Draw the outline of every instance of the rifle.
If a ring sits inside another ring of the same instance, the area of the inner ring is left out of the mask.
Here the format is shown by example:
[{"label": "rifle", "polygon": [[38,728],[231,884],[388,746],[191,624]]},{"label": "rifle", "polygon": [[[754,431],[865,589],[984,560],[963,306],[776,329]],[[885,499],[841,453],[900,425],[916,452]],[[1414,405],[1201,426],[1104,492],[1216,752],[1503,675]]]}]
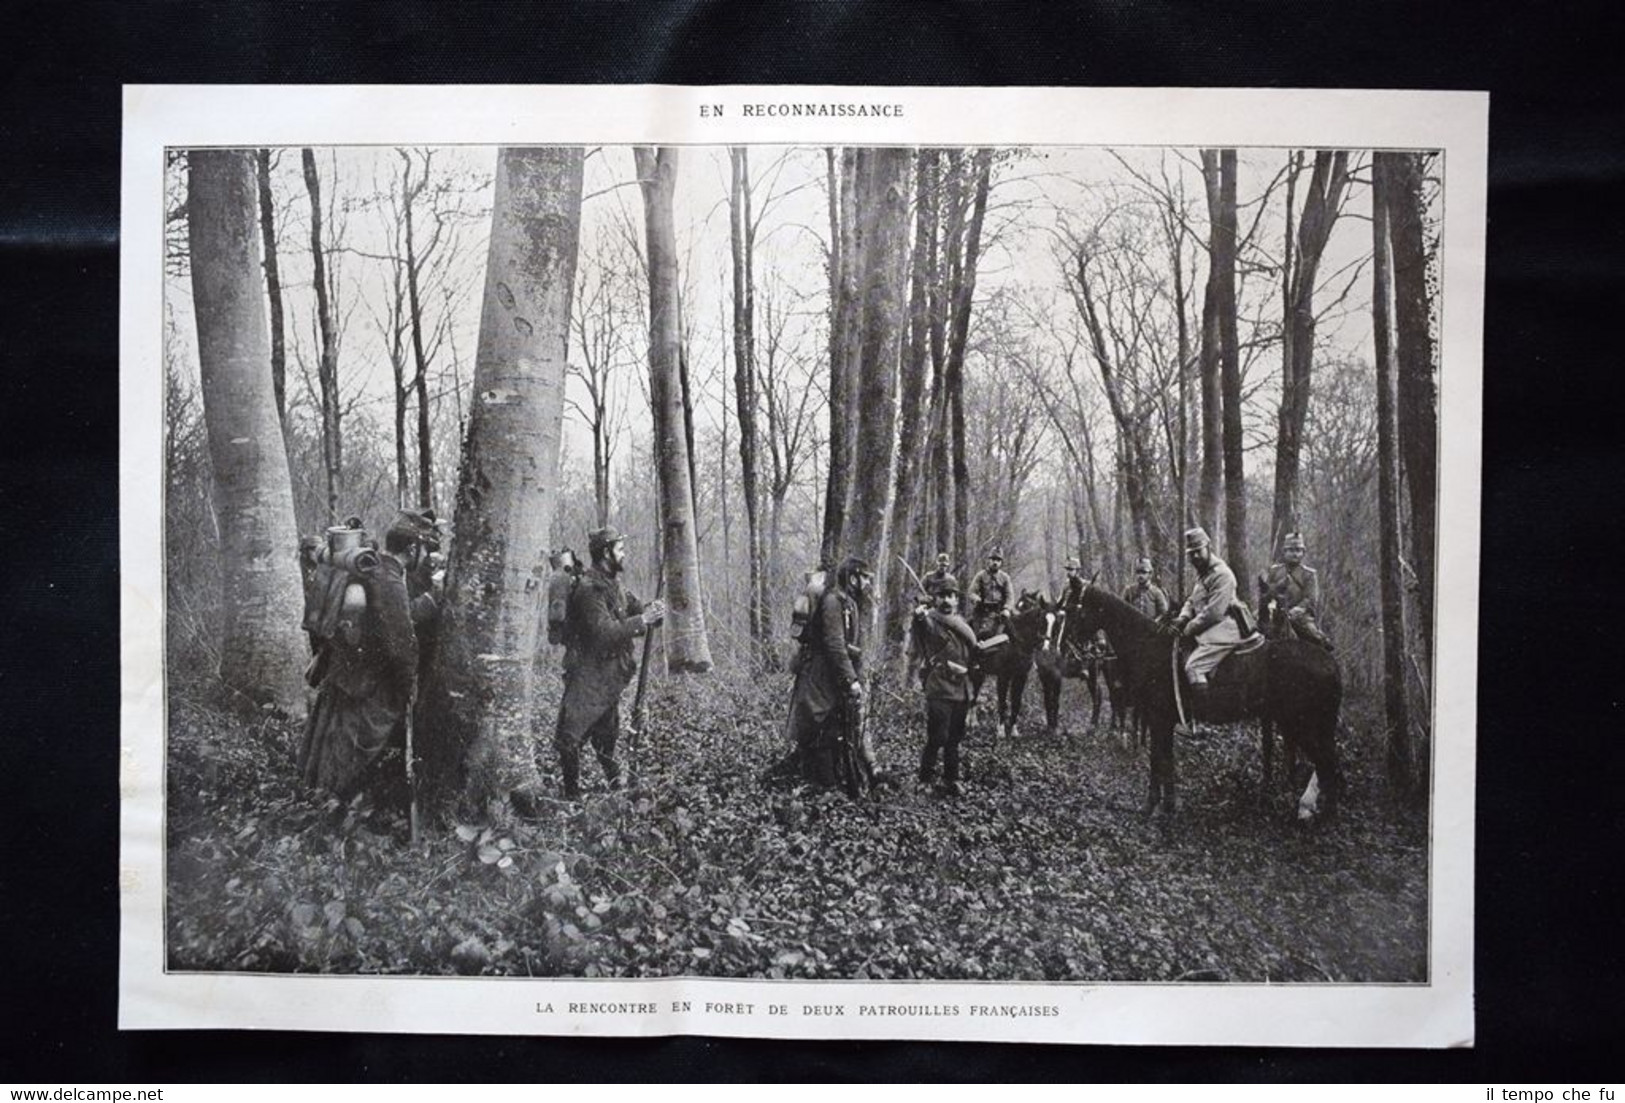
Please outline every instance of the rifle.
[{"label": "rifle", "polygon": [[[637,767],[641,735],[646,723],[646,699],[651,652],[656,626],[651,624],[645,633],[632,712],[630,770],[633,780],[637,779]],[[654,600],[660,601],[665,581],[663,564],[657,580],[657,588]]]}]

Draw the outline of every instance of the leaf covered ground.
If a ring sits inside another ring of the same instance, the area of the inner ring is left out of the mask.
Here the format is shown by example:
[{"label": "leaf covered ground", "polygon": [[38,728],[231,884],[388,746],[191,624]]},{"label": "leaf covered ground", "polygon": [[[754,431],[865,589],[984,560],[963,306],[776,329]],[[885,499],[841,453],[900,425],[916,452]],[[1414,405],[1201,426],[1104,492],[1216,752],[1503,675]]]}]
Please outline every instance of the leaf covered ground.
[{"label": "leaf covered ground", "polygon": [[[1237,726],[1179,744],[1181,814],[1171,825],[1141,817],[1145,755],[1088,726],[1084,690],[1068,682],[1063,715],[1072,740],[1045,738],[1033,685],[1021,732],[994,749],[986,716],[968,738],[965,796],[947,802],[912,782],[924,731],[917,695],[879,687],[870,728],[881,767],[903,781],[870,803],[803,789],[765,789],[758,778],[782,750],[788,677],[677,679],[652,686],[649,734],[638,754],[643,782],[628,793],[593,792],[578,806],[546,797],[557,785],[530,772],[527,733],[510,733],[514,780],[545,795],[529,820],[496,806],[480,822],[449,823],[410,847],[402,817],[362,799],[344,806],[303,792],[293,769],[297,733],[278,721],[245,722],[208,707],[176,703],[170,712],[167,933],[171,969],[613,976],[713,975],[758,977],[1301,982],[1426,980],[1427,867],[1425,819],[1389,803],[1378,780],[1376,748],[1354,732],[1342,740],[1349,790],[1338,822],[1306,828],[1298,824],[1285,780],[1262,807],[1256,730]],[[551,732],[550,694],[544,693],[536,730]]]}]

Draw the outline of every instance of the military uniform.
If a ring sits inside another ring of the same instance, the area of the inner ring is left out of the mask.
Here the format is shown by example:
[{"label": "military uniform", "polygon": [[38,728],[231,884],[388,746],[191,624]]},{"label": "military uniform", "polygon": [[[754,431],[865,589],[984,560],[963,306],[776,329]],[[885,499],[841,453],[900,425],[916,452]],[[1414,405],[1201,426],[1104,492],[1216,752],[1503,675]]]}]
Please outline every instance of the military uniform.
[{"label": "military uniform", "polygon": [[1227,564],[1215,555],[1210,558],[1205,570],[1199,568],[1195,585],[1181,612],[1185,634],[1196,637],[1197,646],[1186,659],[1185,668],[1189,680],[1194,684],[1205,685],[1209,676],[1229,653],[1244,640],[1231,611],[1237,600],[1237,584],[1234,574]]},{"label": "military uniform", "polygon": [[949,792],[956,791],[960,770],[960,744],[963,738],[972,694],[968,673],[976,639],[971,627],[960,615],[937,610],[921,610],[915,617],[914,642],[921,668],[922,687],[926,701],[927,740],[919,768],[920,779],[927,782],[934,776],[939,752],[943,758],[944,784]]},{"label": "military uniform", "polygon": [[958,585],[956,577],[947,568],[938,568],[926,574],[921,581],[924,594],[933,599],[939,598],[947,591],[958,592]]},{"label": "military uniform", "polygon": [[1008,573],[1001,569],[981,569],[973,578],[969,592],[971,621],[979,635],[985,635],[997,629],[997,624],[1008,616],[1013,606],[1014,598],[1012,582]]},{"label": "military uniform", "polygon": [[1147,581],[1141,582],[1137,581],[1126,588],[1121,594],[1122,599],[1144,615],[1153,619],[1159,619],[1168,612],[1171,603],[1163,590],[1154,583]]},{"label": "military uniform", "polygon": [[1302,637],[1324,645],[1328,642],[1316,620],[1321,597],[1317,571],[1301,563],[1273,563],[1259,579],[1259,608],[1273,629],[1278,633],[1284,624]]},{"label": "military uniform", "polygon": [[579,788],[580,747],[589,740],[611,785],[619,782],[619,767],[614,755],[620,727],[619,700],[636,671],[632,642],[648,631],[641,616],[645,605],[623,587],[617,576],[595,561],[578,580],[569,602],[567,650],[564,659],[564,690],[555,737],[566,796],[575,796]]},{"label": "military uniform", "polygon": [[862,657],[862,619],[857,602],[841,586],[832,584],[825,590],[810,621],[803,630],[802,644],[792,662],[794,681],[787,730],[792,748],[789,759],[773,772],[797,774],[818,785],[832,786],[838,782],[833,740],[826,736],[830,724],[843,722],[842,710],[853,695],[852,686],[860,680]]}]

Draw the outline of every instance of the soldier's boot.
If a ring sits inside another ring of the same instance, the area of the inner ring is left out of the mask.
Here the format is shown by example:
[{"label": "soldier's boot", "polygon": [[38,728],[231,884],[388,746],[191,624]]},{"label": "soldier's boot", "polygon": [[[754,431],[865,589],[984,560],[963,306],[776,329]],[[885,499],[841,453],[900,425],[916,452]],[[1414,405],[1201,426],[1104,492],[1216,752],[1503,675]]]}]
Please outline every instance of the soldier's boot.
[{"label": "soldier's boot", "polygon": [[1185,711],[1188,722],[1176,723],[1174,731],[1177,736],[1193,736],[1198,734],[1197,716],[1205,709],[1212,691],[1206,680],[1191,680],[1185,688]]},{"label": "soldier's boot", "polygon": [[621,770],[619,764],[613,755],[600,752],[597,756],[605,776],[608,787],[612,790],[618,790],[622,788]]},{"label": "soldier's boot", "polygon": [[575,801],[580,799],[580,761],[579,752],[575,747],[560,748],[560,768],[562,781],[563,795],[566,800]]},{"label": "soldier's boot", "polygon": [[928,744],[922,756],[917,775],[919,781],[923,784],[929,784],[935,777],[937,765],[938,749],[935,744]]},{"label": "soldier's boot", "polygon": [[951,745],[944,750],[944,779],[941,791],[943,795],[952,798],[958,798],[961,794],[959,783],[960,765],[959,750],[956,745]]}]

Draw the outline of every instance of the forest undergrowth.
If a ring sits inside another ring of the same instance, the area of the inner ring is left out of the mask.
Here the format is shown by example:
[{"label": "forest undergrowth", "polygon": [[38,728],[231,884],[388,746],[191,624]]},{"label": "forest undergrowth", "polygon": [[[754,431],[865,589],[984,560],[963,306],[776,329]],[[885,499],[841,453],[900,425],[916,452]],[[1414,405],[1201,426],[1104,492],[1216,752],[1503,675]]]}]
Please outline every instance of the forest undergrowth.
[{"label": "forest undergrowth", "polygon": [[[1171,824],[1141,817],[1146,755],[1089,724],[1085,689],[1066,683],[1062,738],[1046,738],[1035,683],[1017,736],[994,743],[991,716],[979,717],[966,743],[964,797],[947,801],[914,784],[924,725],[918,694],[879,684],[869,727],[881,768],[901,782],[864,803],[828,793],[763,788],[759,776],[782,752],[788,676],[679,678],[652,684],[648,733],[637,753],[640,782],[625,792],[606,791],[592,761],[585,768],[592,790],[580,805],[544,797],[530,819],[501,804],[479,823],[448,821],[409,846],[403,814],[360,798],[345,805],[304,791],[294,769],[298,731],[278,719],[246,720],[180,692],[172,697],[166,788],[168,964],[174,970],[521,975],[1232,982],[1426,981],[1428,872],[1425,817],[1387,798],[1376,739],[1344,731],[1347,796],[1335,823],[1301,826],[1285,779],[1263,800],[1256,728],[1228,727],[1179,743],[1181,813]],[[515,781],[555,795],[550,738],[544,740],[541,777],[530,772],[530,733],[509,733]],[[543,690],[536,731],[550,737],[557,684]]]}]

